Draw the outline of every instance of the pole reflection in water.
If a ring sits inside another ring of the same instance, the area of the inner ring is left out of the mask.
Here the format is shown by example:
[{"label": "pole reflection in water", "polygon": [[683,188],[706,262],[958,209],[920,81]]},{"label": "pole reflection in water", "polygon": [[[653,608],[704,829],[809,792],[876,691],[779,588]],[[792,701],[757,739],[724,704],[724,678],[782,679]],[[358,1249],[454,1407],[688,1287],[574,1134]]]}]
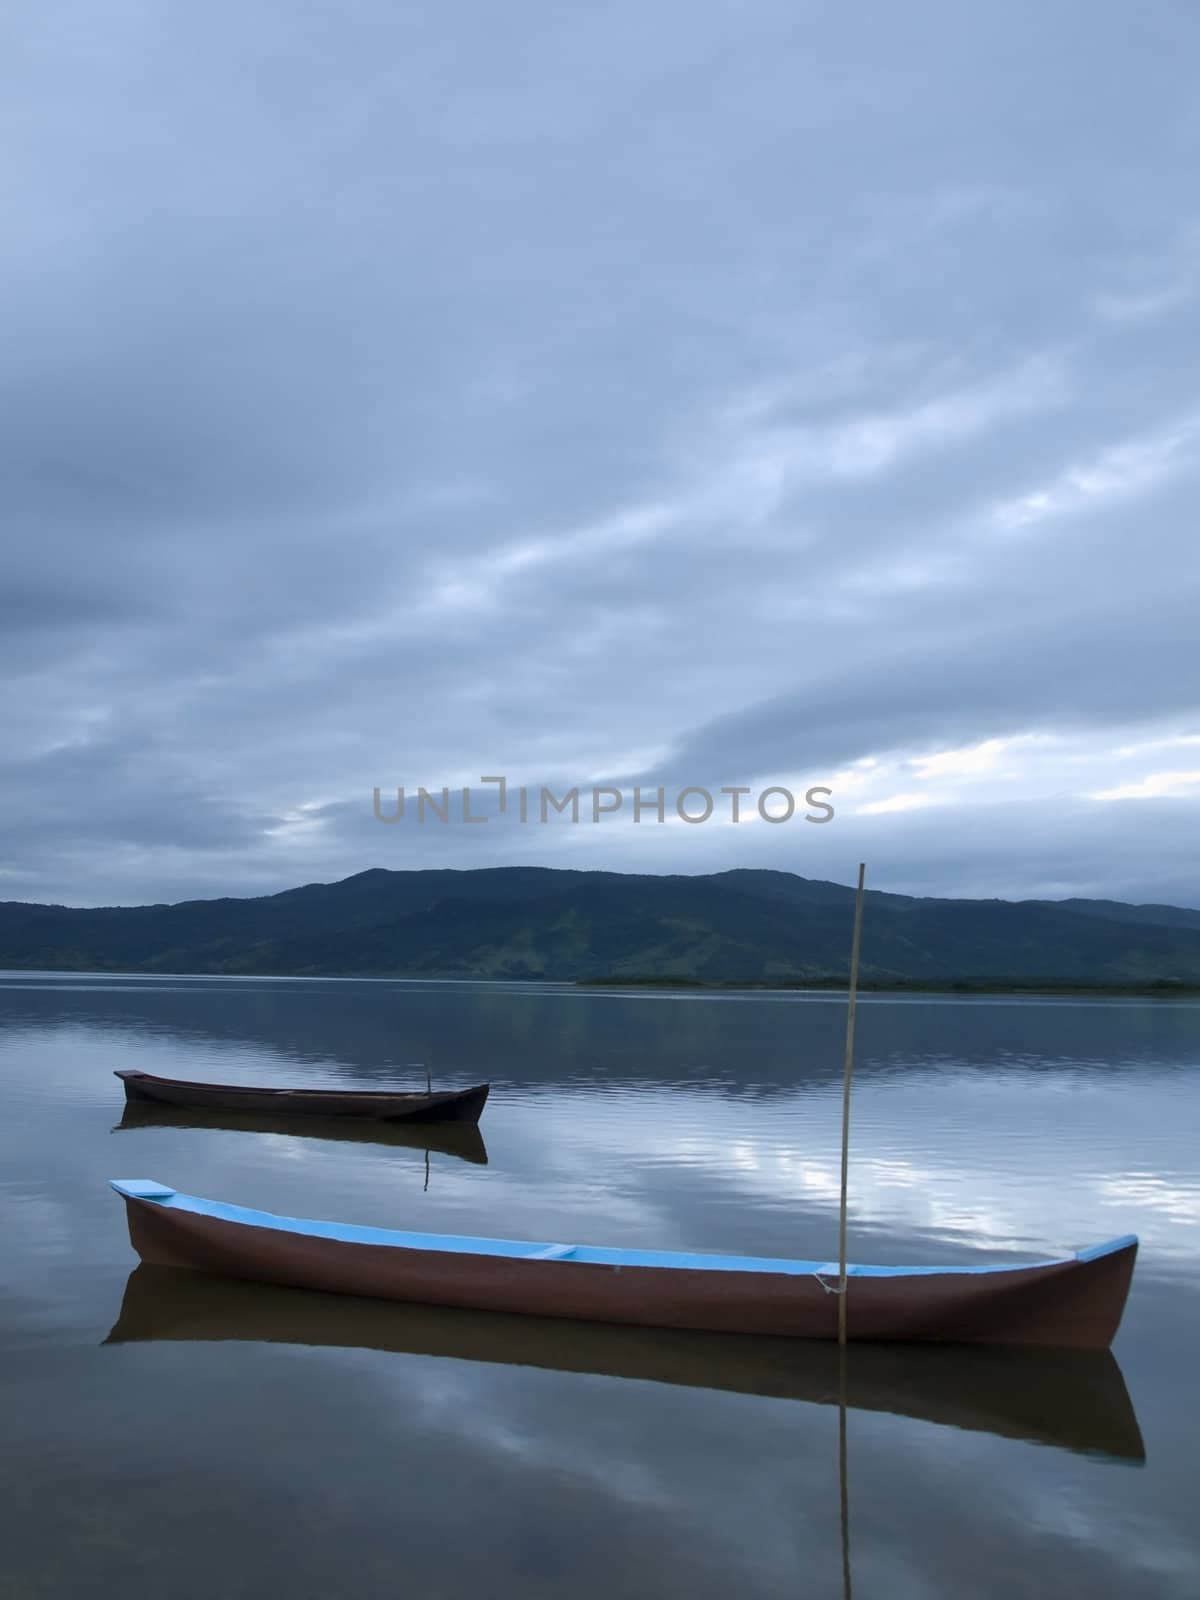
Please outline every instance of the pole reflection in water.
[{"label": "pole reflection in water", "polygon": [[851,1600],[852,1590],[850,1561],[847,1438],[847,1398],[846,1377],[847,1349],[845,1343],[839,1343],[839,1392],[838,1399],[839,1421],[839,1479],[841,1547],[844,1600]]}]

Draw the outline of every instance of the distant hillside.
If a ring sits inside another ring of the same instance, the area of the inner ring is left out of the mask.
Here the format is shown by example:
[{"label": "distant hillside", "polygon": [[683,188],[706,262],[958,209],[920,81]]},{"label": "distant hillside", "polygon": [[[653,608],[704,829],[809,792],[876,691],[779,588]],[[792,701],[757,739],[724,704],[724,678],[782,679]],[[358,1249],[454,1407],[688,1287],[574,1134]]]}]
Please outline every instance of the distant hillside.
[{"label": "distant hillside", "polygon": [[[854,890],[781,872],[740,870],[705,876],[647,876],[531,868],[495,868],[469,871],[365,872],[334,884],[313,884],[272,896],[126,908],[82,909],[0,902],[0,967],[161,973],[456,976],[562,979],[674,977],[711,982],[787,982],[846,974]],[[863,942],[863,976],[875,981],[1083,984],[1200,984],[1200,910],[1088,900],[1007,902],[919,898],[868,891]]]}]

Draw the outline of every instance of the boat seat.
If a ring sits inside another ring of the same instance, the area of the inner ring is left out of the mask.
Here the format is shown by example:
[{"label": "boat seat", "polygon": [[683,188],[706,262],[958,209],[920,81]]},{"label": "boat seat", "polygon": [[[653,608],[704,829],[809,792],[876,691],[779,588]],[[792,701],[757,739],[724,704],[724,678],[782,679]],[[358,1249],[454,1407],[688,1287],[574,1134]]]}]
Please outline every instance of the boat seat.
[{"label": "boat seat", "polygon": [[577,1247],[573,1245],[554,1244],[533,1252],[524,1259],[531,1260],[553,1260],[566,1258],[573,1254]]}]

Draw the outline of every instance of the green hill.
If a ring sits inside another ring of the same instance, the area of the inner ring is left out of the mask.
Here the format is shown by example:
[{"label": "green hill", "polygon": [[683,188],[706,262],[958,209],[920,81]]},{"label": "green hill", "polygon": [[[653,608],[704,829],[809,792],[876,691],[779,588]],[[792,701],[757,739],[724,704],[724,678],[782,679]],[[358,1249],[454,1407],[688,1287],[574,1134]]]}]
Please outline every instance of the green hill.
[{"label": "green hill", "polygon": [[[84,909],[0,902],[0,968],[160,973],[458,976],[573,980],[670,978],[717,983],[833,980],[846,973],[854,893],[851,888],[781,872],[740,870],[705,876],[650,876],[523,867],[402,872],[374,869],[333,884],[313,884],[271,896],[125,908]],[[1200,910],[1088,900],[1006,902],[922,898],[868,891],[863,942],[863,978],[869,982],[1089,985],[1200,985]]]}]

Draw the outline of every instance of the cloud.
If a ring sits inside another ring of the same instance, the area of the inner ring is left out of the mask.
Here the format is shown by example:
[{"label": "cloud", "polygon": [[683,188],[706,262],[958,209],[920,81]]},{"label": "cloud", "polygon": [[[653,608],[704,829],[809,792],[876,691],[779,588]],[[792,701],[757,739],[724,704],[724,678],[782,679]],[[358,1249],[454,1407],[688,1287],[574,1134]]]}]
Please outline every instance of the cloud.
[{"label": "cloud", "polygon": [[1055,481],[994,508],[992,521],[1000,531],[1013,532],[1055,517],[1079,513],[1090,506],[1138,498],[1178,473],[1195,472],[1198,460],[1192,447],[1200,436],[1200,414],[1191,414],[1152,436],[1108,448],[1089,461],[1066,469]]},{"label": "cloud", "polygon": [[1098,800],[1117,800],[1188,796],[1200,786],[1200,769],[1186,771],[1167,771],[1151,773],[1138,781],[1095,792],[1092,797]]},{"label": "cloud", "polygon": [[[979,882],[1000,893],[1045,881],[1163,893],[1162,861],[1116,841],[1131,806],[1153,806],[1161,856],[1182,860],[1196,823],[1184,793],[1111,805],[1087,797],[1147,779],[1109,764],[1112,749],[1194,734],[1200,703],[1196,656],[1194,282],[1191,167],[1169,129],[1191,104],[1189,23],[1172,21],[1173,47],[1134,52],[1117,19],[1087,16],[1089,84],[1111,109],[1100,125],[1055,65],[1078,48],[1078,19],[1056,13],[981,19],[932,0],[877,21],[869,49],[845,18],[769,3],[750,29],[725,6],[499,23],[485,5],[439,17],[270,3],[233,27],[217,8],[164,20],[121,0],[82,15],[29,11],[6,58],[13,234],[0,277],[12,334],[0,378],[0,474],[11,535],[0,558],[0,660],[9,692],[0,725],[0,873],[30,898],[127,901],[274,888],[369,866],[526,860],[698,872],[754,859],[846,878],[866,836],[899,886]],[[775,827],[383,830],[369,814],[375,784],[462,784],[501,770],[515,782],[812,783],[851,773],[835,824],[795,835]],[[1028,810],[997,798],[1031,762],[1050,818],[1031,836]],[[987,842],[978,833],[981,779],[997,784]],[[955,857],[930,855],[927,826]],[[1096,855],[1079,854],[1076,815]]]},{"label": "cloud", "polygon": [[898,794],[859,806],[857,810],[859,815],[875,815],[916,809],[932,804],[930,795],[916,792]]},{"label": "cloud", "polygon": [[1174,246],[1165,253],[1146,260],[1133,260],[1124,268],[1125,287],[1097,293],[1093,301],[1095,313],[1101,318],[1117,324],[1136,324],[1161,318],[1185,306],[1195,298],[1200,287],[1200,226],[1193,224],[1186,228]]}]

